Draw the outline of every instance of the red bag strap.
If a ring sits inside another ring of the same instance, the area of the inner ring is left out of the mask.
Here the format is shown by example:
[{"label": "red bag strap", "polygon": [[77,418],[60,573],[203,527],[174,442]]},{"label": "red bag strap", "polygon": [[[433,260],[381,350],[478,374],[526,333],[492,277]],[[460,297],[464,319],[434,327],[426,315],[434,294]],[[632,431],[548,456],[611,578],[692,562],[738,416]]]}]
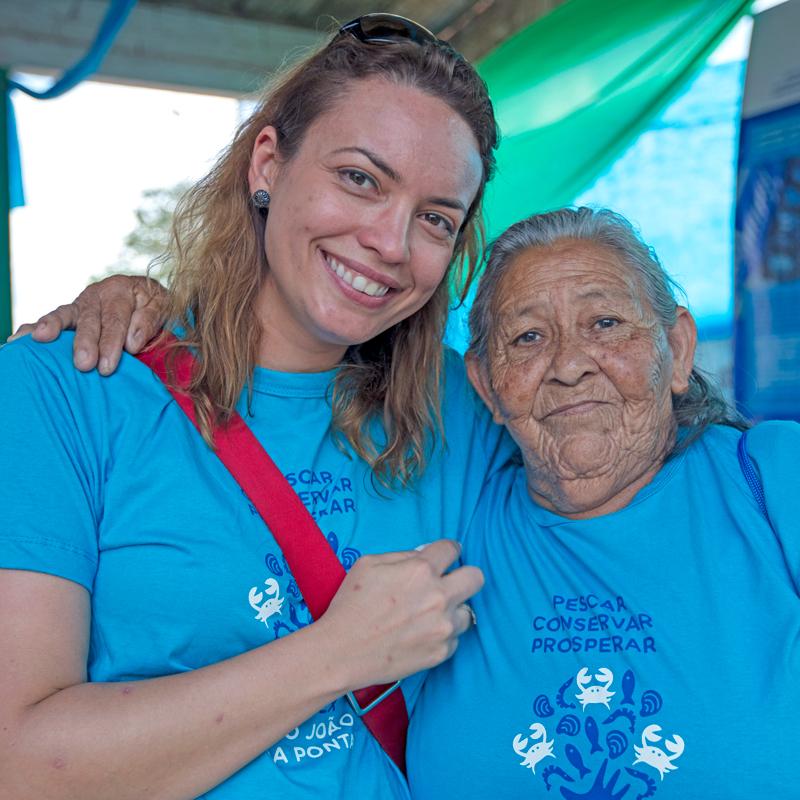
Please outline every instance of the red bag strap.
[{"label": "red bag strap", "polygon": [[[229,423],[214,429],[215,452],[258,511],[280,548],[312,616],[316,620],[325,612],[346,574],[329,543],[298,496],[239,414],[235,412]],[[408,715],[402,691],[395,685],[379,685],[357,690],[351,698],[355,710],[377,741],[405,775],[405,751]],[[181,348],[176,351],[171,365],[176,388],[172,388],[168,381],[167,355],[177,339],[166,335],[158,345],[136,356],[162,380],[181,409],[199,430],[192,400],[186,392],[191,381],[194,359],[188,348]],[[371,708],[371,704],[385,694],[384,698]]]}]

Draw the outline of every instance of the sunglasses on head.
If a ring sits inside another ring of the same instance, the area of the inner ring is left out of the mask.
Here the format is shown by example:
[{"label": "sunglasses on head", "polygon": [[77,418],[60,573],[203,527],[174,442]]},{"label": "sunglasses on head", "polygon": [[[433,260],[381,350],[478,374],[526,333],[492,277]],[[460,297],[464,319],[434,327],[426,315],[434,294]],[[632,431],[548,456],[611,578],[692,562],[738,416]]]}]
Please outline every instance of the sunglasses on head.
[{"label": "sunglasses on head", "polygon": [[359,17],[343,25],[338,31],[339,35],[351,35],[363,42],[373,44],[389,44],[407,40],[421,45],[427,43],[436,43],[440,41],[430,30],[407,18],[397,15],[385,13],[371,13]]}]

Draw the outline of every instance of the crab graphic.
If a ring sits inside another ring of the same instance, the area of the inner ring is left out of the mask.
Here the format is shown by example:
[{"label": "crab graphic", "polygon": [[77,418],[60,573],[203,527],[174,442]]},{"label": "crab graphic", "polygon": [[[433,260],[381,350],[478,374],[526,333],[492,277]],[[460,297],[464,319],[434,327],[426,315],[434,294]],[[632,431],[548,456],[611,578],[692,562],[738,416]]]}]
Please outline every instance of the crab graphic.
[{"label": "crab graphic", "polygon": [[646,727],[643,732],[641,746],[634,746],[634,751],[637,757],[633,764],[644,763],[659,771],[662,781],[666,772],[679,768],[673,764],[674,760],[681,756],[685,748],[684,740],[678,734],[674,734],[672,740],[665,740],[665,745],[672,755],[668,755],[661,749],[651,744],[659,741],[663,738],[659,734],[661,727],[655,723]]},{"label": "crab graphic", "polygon": [[547,757],[555,757],[553,750],[554,740],[547,741],[546,728],[540,723],[535,723],[529,726],[534,744],[528,747],[529,738],[519,734],[515,735],[513,742],[513,748],[516,753],[523,758],[520,765],[531,769],[534,774],[536,765],[543,759]]},{"label": "crab graphic", "polygon": [[613,673],[610,669],[603,667],[594,675],[594,679],[600,683],[589,686],[591,679],[588,668],[584,667],[577,674],[576,681],[582,692],[575,695],[577,700],[581,703],[583,711],[590,704],[602,704],[609,710],[609,701],[617,693],[608,691],[614,679]]},{"label": "crab graphic", "polygon": [[[273,578],[269,578],[264,581],[265,587],[265,592],[258,591],[256,587],[252,587],[249,592],[248,598],[251,606],[257,613],[255,618],[266,625],[269,618],[275,614],[280,614],[283,603],[285,598],[279,597],[280,588],[277,580]],[[262,603],[265,593],[269,598]]]}]

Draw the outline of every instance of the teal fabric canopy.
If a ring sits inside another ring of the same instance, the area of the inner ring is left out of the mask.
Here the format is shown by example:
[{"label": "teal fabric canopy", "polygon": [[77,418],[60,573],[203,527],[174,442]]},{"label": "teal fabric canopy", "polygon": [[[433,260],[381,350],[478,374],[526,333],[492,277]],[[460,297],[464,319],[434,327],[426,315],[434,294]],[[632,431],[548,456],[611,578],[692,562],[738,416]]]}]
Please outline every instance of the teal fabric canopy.
[{"label": "teal fabric canopy", "polygon": [[708,55],[749,8],[752,0],[569,0],[497,48],[477,65],[493,98],[503,138],[498,154],[498,174],[487,190],[486,221],[491,237],[524,216],[569,204],[598,177],[703,65]]}]

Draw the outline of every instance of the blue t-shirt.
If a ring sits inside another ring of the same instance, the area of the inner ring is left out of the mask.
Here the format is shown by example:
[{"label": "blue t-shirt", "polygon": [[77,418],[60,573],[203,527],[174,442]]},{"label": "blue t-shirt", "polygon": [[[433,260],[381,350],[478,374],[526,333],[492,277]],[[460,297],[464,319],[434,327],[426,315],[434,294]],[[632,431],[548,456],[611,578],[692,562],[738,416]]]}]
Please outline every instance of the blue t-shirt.
[{"label": "blue t-shirt", "polygon": [[656,798],[660,800],[800,798],[800,502],[800,424],[764,423],[747,433],[748,450],[760,470],[773,530],[761,515],[735,455],[740,432],[728,427],[712,427],[684,453],[672,458],[623,510],[593,519],[570,520],[537,506],[528,496],[524,471],[514,466],[491,480],[465,538],[463,558],[485,569],[486,586],[474,600],[478,629],[464,636],[454,658],[430,674],[415,709],[409,739],[409,776],[414,800],[441,798]]},{"label": "blue t-shirt", "polygon": [[[40,346],[26,337],[0,350],[0,418],[4,419],[0,449],[1,567],[40,571],[72,580],[90,591],[92,612],[88,674],[91,681],[137,680],[183,672],[227,659],[308,625],[311,618],[279,549],[254,508],[149,368],[127,354],[112,377],[80,373],[71,366],[72,334]],[[488,470],[506,459],[511,449],[469,388],[460,359],[450,352],[446,361],[444,416],[447,451],[438,448],[423,477],[412,490],[393,492],[375,486],[366,463],[339,450],[330,435],[330,409],[325,396],[335,373],[285,374],[256,369],[249,416],[245,394],[238,409],[316,519],[345,568],[362,554],[407,549],[431,540],[461,535],[473,511]],[[343,699],[329,705],[207,796],[216,800],[255,798],[407,797],[405,782]],[[403,688],[411,707],[422,680],[416,675]]]}]

